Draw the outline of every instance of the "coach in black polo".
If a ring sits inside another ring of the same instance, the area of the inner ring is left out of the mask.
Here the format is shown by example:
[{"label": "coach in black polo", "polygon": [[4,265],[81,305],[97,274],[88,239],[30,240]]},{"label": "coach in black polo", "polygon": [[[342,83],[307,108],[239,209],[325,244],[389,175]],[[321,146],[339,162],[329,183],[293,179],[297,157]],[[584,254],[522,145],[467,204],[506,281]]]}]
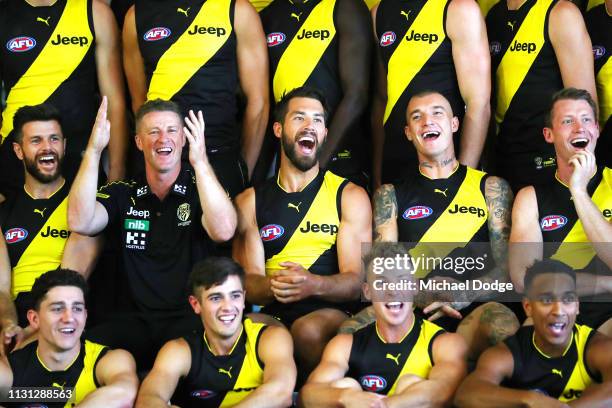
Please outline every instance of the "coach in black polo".
[{"label": "coach in black polo", "polygon": [[[89,331],[87,337],[113,347],[125,348],[134,354],[141,369],[149,367],[157,351],[165,341],[185,334],[194,329],[194,319],[187,302],[188,293],[187,282],[192,265],[207,255],[207,243],[211,240],[220,242],[229,240],[233,235],[236,225],[236,215],[228,195],[219,183],[207,159],[204,138],[204,122],[201,111],[196,116],[192,111],[185,121],[188,127],[183,127],[178,106],[172,102],[157,100],[146,102],[138,111],[136,117],[136,146],[144,153],[145,173],[134,181],[112,183],[103,187],[96,193],[97,171],[101,153],[108,143],[110,124],[106,118],[106,99],[100,108],[82,164],[69,195],[68,215],[70,230],[89,235],[97,234],[108,226],[113,234],[117,234],[122,251],[123,265],[132,298],[136,306],[136,312],[123,315]],[[181,154],[186,138],[189,142],[189,160],[191,168],[181,167]]]}]

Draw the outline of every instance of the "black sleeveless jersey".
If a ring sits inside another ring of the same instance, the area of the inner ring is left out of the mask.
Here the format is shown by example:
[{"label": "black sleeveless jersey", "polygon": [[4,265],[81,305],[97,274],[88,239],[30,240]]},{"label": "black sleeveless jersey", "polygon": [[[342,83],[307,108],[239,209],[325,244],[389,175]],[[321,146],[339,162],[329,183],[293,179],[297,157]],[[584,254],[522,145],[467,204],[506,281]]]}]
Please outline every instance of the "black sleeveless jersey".
[{"label": "black sleeveless jersey", "polygon": [[185,114],[191,109],[195,111],[202,110],[206,123],[207,149],[213,149],[238,145],[238,135],[236,127],[238,78],[236,50],[236,38],[233,27],[235,1],[231,0],[187,0],[181,3],[165,0],[136,0],[135,5],[135,17],[139,48],[143,58],[148,87],[147,99],[160,98],[177,102]]},{"label": "black sleeveless jersey", "polygon": [[34,7],[22,0],[9,0],[0,3],[0,74],[7,94],[6,107],[3,112],[1,136],[6,139],[12,130],[14,113],[22,106],[39,104],[45,102],[52,104],[59,109],[62,117],[64,135],[68,138],[67,151],[71,153],[81,152],[85,149],[97,109],[97,81],[95,59],[95,39],[91,0],[58,0],[53,6]]},{"label": "black sleeveless jersey", "polygon": [[501,385],[512,388],[528,390],[540,392],[553,398],[566,402],[579,398],[584,390],[593,382],[601,382],[600,378],[591,373],[586,363],[586,349],[591,338],[595,332],[589,327],[576,324],[573,330],[572,341],[569,347],[561,357],[554,358],[546,355],[538,349],[534,341],[534,326],[522,326],[516,334],[504,341],[506,345],[512,353],[514,364],[512,377],[504,381]]},{"label": "black sleeveless jersey", "polygon": [[386,161],[390,160],[406,162],[416,162],[416,152],[412,144],[408,142],[404,134],[404,128],[406,124],[406,109],[409,99],[415,94],[425,90],[436,90],[448,98],[454,113],[462,119],[465,106],[460,94],[452,54],[452,46],[445,29],[448,0],[382,0],[378,5],[375,31],[379,41],[378,46],[387,74],[387,103],[384,116],[385,136],[384,156]]},{"label": "black sleeveless jersey", "polygon": [[242,332],[230,354],[223,356],[217,356],[212,353],[205,338],[201,333],[185,339],[189,345],[192,359],[190,373],[180,382],[179,390],[176,394],[180,407],[197,407],[212,408],[233,406],[237,404],[263,383],[263,364],[259,358],[257,350],[261,336],[266,326],[260,323],[255,323],[248,319],[244,319]]},{"label": "black sleeveless jersey", "polygon": [[346,376],[356,379],[361,385],[363,390],[386,395],[393,395],[400,377],[407,374],[417,375],[423,378],[427,378],[433,365],[432,349],[435,338],[440,334],[444,333],[443,329],[433,323],[416,316],[414,316],[413,326],[399,343],[386,343],[379,334],[375,322],[359,330],[353,334],[353,341],[349,359],[349,369]]},{"label": "black sleeveless jersey", "polygon": [[[414,177],[394,186],[398,212],[397,222],[398,230],[398,241],[410,243],[415,246],[412,253],[413,257],[418,257],[421,253],[431,255],[430,250],[434,250],[436,256],[453,258],[470,256],[475,258],[482,257],[483,267],[471,270],[477,275],[486,272],[492,261],[490,246],[486,245],[487,251],[483,252],[484,243],[489,242],[488,221],[488,209],[485,198],[484,189],[487,174],[460,164],[452,175],[445,179],[430,179],[420,173]],[[456,277],[459,270],[445,272],[444,268],[432,267],[417,270],[417,276],[423,277],[434,271],[436,275],[449,275]],[[434,244],[428,250],[428,243]],[[467,279],[475,276],[463,276]],[[423,251],[416,251],[417,247]]]},{"label": "black sleeveless jersey", "polygon": [[545,142],[542,133],[545,115],[548,109],[552,95],[563,87],[560,69],[549,36],[549,15],[557,0],[528,0],[517,10],[507,10],[506,1],[500,1],[491,8],[486,18],[492,65],[495,114],[499,138],[498,151],[509,154],[540,152],[548,157],[554,157],[554,148]]}]

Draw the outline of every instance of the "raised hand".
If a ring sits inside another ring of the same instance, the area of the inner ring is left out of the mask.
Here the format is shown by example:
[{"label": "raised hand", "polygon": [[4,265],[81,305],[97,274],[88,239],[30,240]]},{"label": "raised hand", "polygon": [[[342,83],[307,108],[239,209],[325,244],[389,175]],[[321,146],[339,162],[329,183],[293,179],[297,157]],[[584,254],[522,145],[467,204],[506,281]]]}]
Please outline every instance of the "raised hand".
[{"label": "raised hand", "polygon": [[570,158],[569,164],[573,169],[569,182],[570,189],[577,191],[586,191],[589,181],[596,171],[596,163],[594,154],[584,149],[583,151],[579,151]]},{"label": "raised hand", "polygon": [[189,117],[185,117],[185,123],[188,125],[183,129],[189,143],[189,160],[192,166],[195,167],[199,164],[207,161],[205,139],[205,123],[203,117],[202,111],[198,111],[197,116],[191,109],[189,112]]},{"label": "raised hand", "polygon": [[110,122],[107,118],[108,104],[108,100],[106,96],[103,96],[101,104],[98,110],[96,118],[89,141],[89,148],[94,149],[95,152],[99,154],[105,149],[109,142],[110,138]]}]

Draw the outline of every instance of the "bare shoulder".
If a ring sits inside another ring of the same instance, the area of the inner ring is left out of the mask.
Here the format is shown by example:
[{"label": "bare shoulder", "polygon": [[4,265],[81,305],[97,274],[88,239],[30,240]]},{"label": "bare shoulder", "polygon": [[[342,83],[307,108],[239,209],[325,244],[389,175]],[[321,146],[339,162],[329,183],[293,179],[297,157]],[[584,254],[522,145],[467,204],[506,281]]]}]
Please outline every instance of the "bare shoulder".
[{"label": "bare shoulder", "polygon": [[241,209],[244,209],[252,207],[254,208],[255,202],[255,188],[251,187],[238,194],[234,200],[237,207]]},{"label": "bare shoulder", "polygon": [[470,0],[451,0],[451,1],[448,7],[448,15],[453,18],[460,16],[462,17],[477,18],[481,17],[482,14],[477,2]]},{"label": "bare shoulder", "polygon": [[[582,20],[582,15],[579,9],[573,2],[566,0],[559,0],[553,7],[550,13],[550,25],[551,27],[555,26],[559,23],[563,22],[568,23],[576,22],[576,20]],[[570,26],[565,28],[571,28]]]},{"label": "bare shoulder", "polygon": [[467,346],[463,337],[457,333],[445,332],[435,337],[433,345],[433,353],[434,365],[439,359],[448,360],[464,359],[467,352]]}]

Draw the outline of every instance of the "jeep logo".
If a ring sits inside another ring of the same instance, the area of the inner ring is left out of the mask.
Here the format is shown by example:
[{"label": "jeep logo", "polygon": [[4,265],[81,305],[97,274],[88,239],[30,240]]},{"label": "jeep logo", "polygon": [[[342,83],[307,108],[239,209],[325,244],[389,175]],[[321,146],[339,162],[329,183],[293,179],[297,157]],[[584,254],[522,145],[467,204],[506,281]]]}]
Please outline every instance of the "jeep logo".
[{"label": "jeep logo", "polygon": [[65,239],[69,238],[70,232],[71,231],[64,230],[60,230],[47,226],[47,228],[45,231],[41,232],[41,236],[44,237],[51,237],[55,238],[59,237]]},{"label": "jeep logo", "polygon": [[330,37],[330,33],[329,30],[318,30],[308,31],[303,29],[302,31],[297,37],[298,40],[313,38],[320,38],[321,41],[325,40],[325,39]]},{"label": "jeep logo", "polygon": [[217,37],[221,37],[225,35],[226,33],[226,29],[221,27],[201,27],[195,24],[191,31],[186,32],[190,35],[201,34],[205,34],[216,35]]},{"label": "jeep logo", "polygon": [[457,204],[455,204],[454,208],[449,210],[448,212],[452,214],[460,213],[464,214],[468,213],[473,214],[477,214],[478,218],[485,217],[485,210],[481,208],[470,206],[471,207],[464,206],[460,206]]},{"label": "jeep logo", "polygon": [[134,207],[130,207],[127,213],[127,215],[131,215],[139,217],[148,218],[150,217],[150,212],[147,210],[136,210]]},{"label": "jeep logo", "polygon": [[409,35],[405,37],[407,41],[422,41],[432,43],[434,43],[438,41],[439,37],[437,34],[421,33],[416,33],[413,29],[409,34]]},{"label": "jeep logo", "polygon": [[308,220],[305,227],[300,228],[300,232],[306,233],[311,232],[315,233],[319,232],[326,233],[333,235],[338,233],[338,226],[329,224],[319,224],[311,223]]},{"label": "jeep logo", "polygon": [[59,34],[58,34],[56,39],[51,41],[51,44],[56,45],[70,45],[68,44],[78,45],[82,47],[88,44],[89,40],[88,41],[87,37],[82,36],[78,37],[77,36],[67,37],[63,37]]},{"label": "jeep logo", "polygon": [[519,42],[515,40],[511,47],[508,49],[511,51],[525,51],[529,54],[536,51],[536,44],[534,43],[519,43]]}]

